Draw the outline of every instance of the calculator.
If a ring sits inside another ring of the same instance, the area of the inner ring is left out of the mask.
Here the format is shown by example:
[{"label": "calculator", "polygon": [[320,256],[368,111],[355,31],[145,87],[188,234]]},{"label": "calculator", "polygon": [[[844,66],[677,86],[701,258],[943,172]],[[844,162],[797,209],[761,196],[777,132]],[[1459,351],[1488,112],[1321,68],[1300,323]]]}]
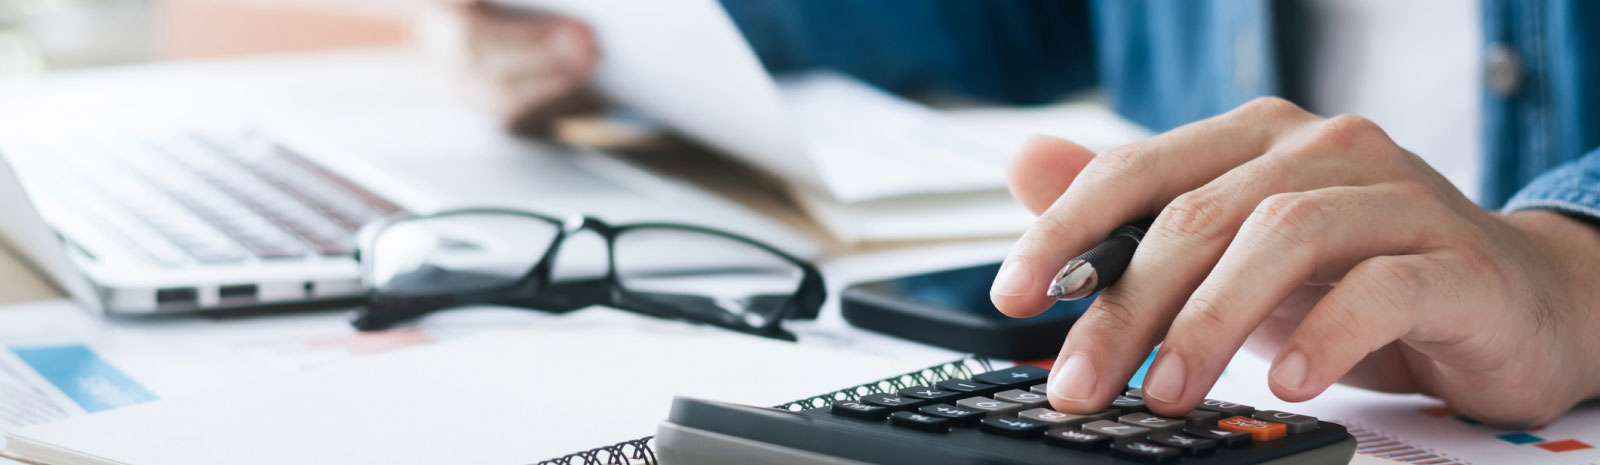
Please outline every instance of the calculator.
[{"label": "calculator", "polygon": [[1290,412],[1259,410],[1240,403],[1210,399],[1183,417],[1160,417],[1147,410],[1138,389],[1130,389],[1107,409],[1087,416],[1051,410],[1043,389],[1049,371],[1031,366],[1018,366],[958,379],[837,401],[825,407],[799,411],[754,407],[682,397],[675,399],[669,417],[658,429],[655,451],[662,465],[730,463],[775,465],[844,464],[971,464],[1063,465],[1190,464],[1196,465],[1293,464],[1328,465],[1350,463],[1357,442],[1343,426]]}]

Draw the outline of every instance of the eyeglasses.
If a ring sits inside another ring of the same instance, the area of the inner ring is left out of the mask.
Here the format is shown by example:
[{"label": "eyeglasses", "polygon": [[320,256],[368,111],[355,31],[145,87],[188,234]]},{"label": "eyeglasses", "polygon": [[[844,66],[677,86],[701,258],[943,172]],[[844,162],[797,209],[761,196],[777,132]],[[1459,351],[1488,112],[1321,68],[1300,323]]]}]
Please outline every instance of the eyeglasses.
[{"label": "eyeglasses", "polygon": [[[480,208],[447,211],[421,216],[400,216],[382,220],[361,229],[357,254],[368,301],[352,322],[359,330],[379,330],[447,308],[483,304],[560,311],[600,304],[660,317],[684,319],[768,337],[795,340],[778,325],[785,319],[814,319],[827,294],[816,267],[762,242],[726,231],[674,223],[643,223],[612,225],[591,217],[577,216],[564,221],[536,213],[506,209]],[[584,230],[596,232],[605,242],[605,269],[593,271],[590,278],[552,281],[552,272],[565,240]]]}]

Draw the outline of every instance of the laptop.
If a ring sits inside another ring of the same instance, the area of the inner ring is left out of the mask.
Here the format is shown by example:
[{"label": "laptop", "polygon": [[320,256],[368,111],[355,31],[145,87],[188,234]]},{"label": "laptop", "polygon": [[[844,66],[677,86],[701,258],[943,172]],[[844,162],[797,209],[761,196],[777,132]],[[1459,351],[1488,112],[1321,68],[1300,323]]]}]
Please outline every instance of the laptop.
[{"label": "laptop", "polygon": [[[387,216],[469,206],[517,207],[559,216],[589,214],[612,222],[675,221],[717,227],[752,236],[801,256],[816,255],[819,246],[807,238],[752,211],[677,180],[665,178],[609,155],[506,134],[486,114],[466,107],[445,89],[452,84],[406,53],[374,52],[166,65],[73,74],[30,90],[23,103],[0,115],[0,155],[6,163],[0,175],[0,233],[13,248],[80,302],[112,314],[147,314],[343,304],[357,301],[363,293],[354,256],[356,232],[365,224]],[[603,246],[579,241],[565,250],[557,268],[576,274],[600,272],[605,267]],[[229,83],[210,90],[186,85],[197,81]],[[235,87],[260,90],[271,97],[237,95]],[[85,98],[85,90],[108,93],[100,98]],[[154,110],[157,101],[181,111]],[[351,101],[318,101],[329,94]]]}]

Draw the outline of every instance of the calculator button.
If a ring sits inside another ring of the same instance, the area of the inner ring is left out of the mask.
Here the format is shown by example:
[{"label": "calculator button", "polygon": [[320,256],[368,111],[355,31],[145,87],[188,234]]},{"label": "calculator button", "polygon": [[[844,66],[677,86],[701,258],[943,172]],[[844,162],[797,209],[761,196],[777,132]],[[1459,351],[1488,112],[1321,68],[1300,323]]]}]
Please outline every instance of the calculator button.
[{"label": "calculator button", "polygon": [[888,408],[852,401],[840,401],[832,404],[830,412],[837,415],[866,420],[876,421],[880,421],[887,417],[889,410]]},{"label": "calculator button", "polygon": [[976,424],[985,416],[984,412],[956,407],[948,404],[936,404],[919,408],[917,411],[924,414],[950,419],[957,426],[971,426]]},{"label": "calculator button", "polygon": [[1145,413],[1134,413],[1119,417],[1118,422],[1123,424],[1148,428],[1157,431],[1173,431],[1182,429],[1186,424],[1185,420],[1153,416]]},{"label": "calculator button", "polygon": [[1124,396],[1138,398],[1142,399],[1143,397],[1141,388],[1130,388],[1125,392]]},{"label": "calculator button", "polygon": [[971,396],[986,395],[990,394],[998,390],[998,387],[988,384],[974,382],[969,380],[959,379],[953,379],[940,382],[935,386],[939,389],[958,392]]},{"label": "calculator button", "polygon": [[1186,431],[1189,435],[1201,438],[1215,441],[1224,448],[1240,448],[1249,446],[1251,442],[1251,436],[1249,433],[1233,431],[1212,427],[1206,428],[1190,428]]},{"label": "calculator button", "polygon": [[1112,438],[1103,434],[1085,431],[1070,427],[1059,427],[1048,430],[1045,435],[1047,443],[1053,445],[1081,451],[1094,452],[1099,452],[1107,450],[1112,442]]},{"label": "calculator button", "polygon": [[1177,448],[1185,455],[1192,456],[1206,456],[1216,452],[1218,445],[1217,441],[1188,435],[1169,432],[1159,432],[1149,436],[1147,440],[1153,444]]},{"label": "calculator button", "polygon": [[889,420],[891,425],[928,432],[941,433],[948,432],[953,421],[947,418],[907,411],[899,411],[890,415]]},{"label": "calculator button", "polygon": [[1216,422],[1222,418],[1220,413],[1212,411],[1202,410],[1197,409],[1190,412],[1183,417],[1189,427],[1193,427],[1206,428],[1215,426]]},{"label": "calculator button", "polygon": [[1024,407],[1023,405],[1000,401],[984,397],[971,397],[957,402],[956,405],[963,408],[980,411],[990,414],[1001,414],[1013,412],[1020,410]]},{"label": "calculator button", "polygon": [[966,396],[966,394],[954,391],[945,390],[923,386],[914,386],[902,390],[897,393],[900,395],[925,400],[934,403],[950,401]]},{"label": "calculator button", "polygon": [[1197,408],[1203,410],[1218,412],[1222,417],[1245,416],[1249,416],[1256,410],[1251,406],[1214,399],[1205,399]]},{"label": "calculator button", "polygon": [[1286,433],[1286,428],[1284,424],[1260,421],[1241,416],[1237,416],[1218,421],[1218,428],[1227,430],[1247,433],[1251,434],[1253,441],[1258,442],[1270,441],[1284,437]]},{"label": "calculator button", "polygon": [[928,401],[905,396],[891,394],[877,393],[864,396],[859,400],[862,403],[884,407],[894,410],[906,410],[926,405]]},{"label": "calculator button", "polygon": [[995,394],[993,397],[997,400],[1023,405],[1027,408],[1038,407],[1042,407],[1048,405],[1048,400],[1045,395],[1019,390],[1010,390]]},{"label": "calculator button", "polygon": [[1044,395],[1048,396],[1048,384],[1038,384],[1029,388],[1029,392],[1032,392],[1037,394]]},{"label": "calculator button", "polygon": [[1143,399],[1125,396],[1119,396],[1111,403],[1111,408],[1120,410],[1126,413],[1144,412],[1146,409]]},{"label": "calculator button", "polygon": [[1021,365],[1013,367],[982,374],[972,377],[973,381],[1006,387],[1022,387],[1044,382],[1050,374],[1048,370],[1029,365]]},{"label": "calculator button", "polygon": [[1048,426],[1043,423],[1030,421],[1012,417],[990,417],[981,420],[981,430],[988,433],[1023,439],[1035,439],[1044,433]]},{"label": "calculator button", "polygon": [[1177,448],[1158,445],[1145,442],[1129,442],[1113,445],[1111,449],[1116,456],[1130,459],[1144,463],[1151,463],[1155,464],[1172,463],[1177,462],[1181,454]]},{"label": "calculator button", "polygon": [[1081,428],[1085,431],[1101,434],[1111,437],[1114,441],[1119,443],[1143,439],[1151,430],[1138,426],[1126,425],[1105,420],[1100,420],[1084,424]]},{"label": "calculator button", "polygon": [[1318,427],[1318,420],[1314,417],[1289,413],[1280,411],[1267,410],[1256,412],[1252,417],[1253,419],[1284,424],[1288,434],[1298,434],[1308,432],[1314,430]]},{"label": "calculator button", "polygon": [[1059,412],[1045,408],[1034,408],[1034,409],[1022,411],[1017,415],[1022,419],[1044,423],[1048,424],[1053,427],[1066,426],[1071,426],[1075,427],[1087,422],[1102,419],[1089,416],[1071,414]]}]

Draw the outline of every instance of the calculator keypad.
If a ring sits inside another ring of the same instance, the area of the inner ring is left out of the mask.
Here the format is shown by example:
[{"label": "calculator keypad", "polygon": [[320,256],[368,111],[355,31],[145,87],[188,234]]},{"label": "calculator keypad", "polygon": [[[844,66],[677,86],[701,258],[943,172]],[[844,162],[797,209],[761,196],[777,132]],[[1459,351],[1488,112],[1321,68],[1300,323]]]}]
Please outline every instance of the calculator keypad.
[{"label": "calculator keypad", "polygon": [[984,397],[973,397],[959,400],[956,405],[963,408],[981,411],[990,414],[1000,414],[1009,413],[1021,410],[1024,406],[1023,405],[1000,401]]},{"label": "calculator keypad", "polygon": [[1000,435],[1025,439],[1033,439],[1042,435],[1049,426],[1045,423],[1030,421],[1012,417],[989,417],[981,421],[983,431]]},{"label": "calculator keypad", "polygon": [[947,432],[953,423],[952,419],[908,411],[900,411],[891,414],[889,418],[892,425],[929,432],[940,433]]},{"label": "calculator keypad", "polygon": [[949,433],[952,428],[976,428],[986,434],[1026,440],[1042,439],[1050,445],[1078,451],[1105,452],[1139,463],[1175,463],[1182,457],[1203,457],[1249,446],[1253,442],[1276,441],[1291,435],[1315,431],[1319,422],[1313,417],[1278,411],[1258,411],[1247,405],[1207,398],[1199,408],[1179,418],[1157,417],[1146,408],[1141,393],[1136,387],[1117,397],[1110,408],[1090,416],[1058,412],[1050,408],[1044,386],[1046,371],[1030,367],[1021,367],[982,374],[970,380],[949,380],[934,386],[914,386],[892,394],[864,395],[860,401],[838,401],[830,407],[831,414],[853,418],[880,421],[886,419],[892,427],[941,434]]},{"label": "calculator keypad", "polygon": [[1022,405],[1027,408],[1042,407],[1049,403],[1046,395],[1039,394],[1021,390],[1014,389],[997,393],[992,397],[997,400]]},{"label": "calculator keypad", "polygon": [[977,424],[981,419],[985,417],[985,413],[980,411],[960,408],[946,404],[936,404],[923,407],[916,411],[925,414],[950,419],[956,426],[971,426]]}]

